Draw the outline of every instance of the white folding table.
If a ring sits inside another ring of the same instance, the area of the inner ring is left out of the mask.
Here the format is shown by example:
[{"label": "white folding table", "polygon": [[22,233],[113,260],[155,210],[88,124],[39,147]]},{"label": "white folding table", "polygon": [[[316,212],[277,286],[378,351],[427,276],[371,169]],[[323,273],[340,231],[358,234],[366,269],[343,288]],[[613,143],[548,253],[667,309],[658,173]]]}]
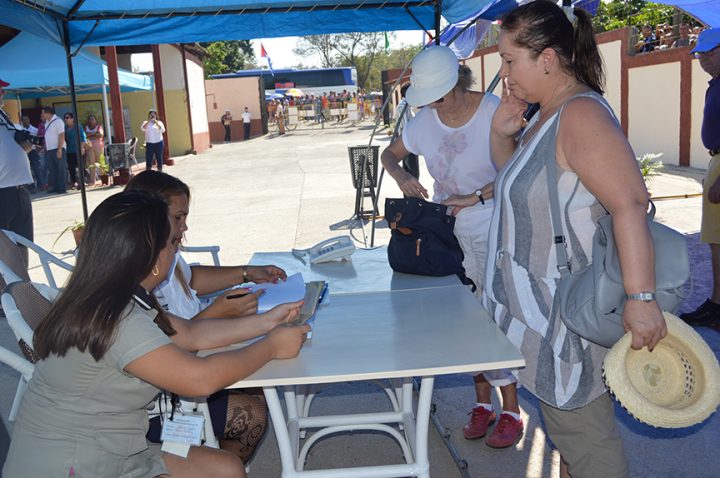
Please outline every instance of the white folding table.
[{"label": "white folding table", "polygon": [[457,276],[434,277],[397,273],[390,268],[387,257],[387,248],[383,246],[373,249],[357,249],[349,260],[339,261],[317,264],[310,264],[306,259],[304,263],[290,252],[255,253],[250,261],[250,265],[275,265],[284,269],[289,275],[294,273],[301,272],[305,281],[314,281],[323,280],[329,283],[329,293],[333,295],[349,293],[375,292],[449,286],[461,284]]},{"label": "white folding table", "polygon": [[[366,259],[356,251],[351,265],[359,281],[337,273],[334,281],[322,266],[304,266],[294,258],[300,267],[291,268],[275,254],[256,254],[250,264],[271,263],[282,267],[289,273],[302,271],[306,280],[329,280],[330,302],[318,308],[313,328],[313,336],[304,346],[296,359],[272,361],[252,375],[230,387],[263,387],[280,450],[283,478],[308,477],[430,477],[427,447],[429,416],[435,375],[475,372],[524,366],[524,361],[517,350],[487,315],[467,287],[460,285],[455,278],[431,278],[393,274],[385,262],[385,275],[379,272],[383,267],[377,264],[368,268],[378,258],[371,255]],[[308,451],[317,440],[328,434],[352,430],[373,430],[388,433],[401,445],[406,464],[370,466],[324,470],[303,470]],[[381,379],[402,379],[402,385],[390,395],[394,410],[387,412],[310,417],[308,413],[310,397],[295,392],[295,386]],[[416,412],[413,408],[412,377],[422,377]],[[283,387],[287,415],[281,404],[277,387]],[[306,429],[317,430],[302,441]],[[372,280],[365,280],[373,268],[377,269]],[[331,264],[339,269],[351,264]]]}]

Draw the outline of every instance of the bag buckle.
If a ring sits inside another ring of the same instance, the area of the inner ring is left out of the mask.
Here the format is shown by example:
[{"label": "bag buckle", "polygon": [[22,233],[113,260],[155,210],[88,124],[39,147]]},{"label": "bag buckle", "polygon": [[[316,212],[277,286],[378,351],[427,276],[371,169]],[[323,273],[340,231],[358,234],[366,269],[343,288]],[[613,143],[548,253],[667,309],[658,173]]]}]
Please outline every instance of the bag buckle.
[{"label": "bag buckle", "polygon": [[[570,260],[566,264],[562,265],[558,263],[557,269],[562,275],[565,273],[570,273],[571,271]],[[554,237],[554,244],[558,245],[561,244],[567,249],[567,243],[564,235],[558,235]]]}]

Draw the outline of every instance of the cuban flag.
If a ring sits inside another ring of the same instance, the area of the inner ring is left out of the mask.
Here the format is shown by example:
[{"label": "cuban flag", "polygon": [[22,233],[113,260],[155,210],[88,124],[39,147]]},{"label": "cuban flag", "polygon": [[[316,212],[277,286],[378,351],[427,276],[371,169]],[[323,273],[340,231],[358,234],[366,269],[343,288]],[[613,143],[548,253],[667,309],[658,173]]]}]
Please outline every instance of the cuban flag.
[{"label": "cuban flag", "polygon": [[271,72],[271,73],[274,77],[274,73],[271,60],[266,51],[262,43],[260,43],[260,47],[261,57],[267,61],[268,67]]}]

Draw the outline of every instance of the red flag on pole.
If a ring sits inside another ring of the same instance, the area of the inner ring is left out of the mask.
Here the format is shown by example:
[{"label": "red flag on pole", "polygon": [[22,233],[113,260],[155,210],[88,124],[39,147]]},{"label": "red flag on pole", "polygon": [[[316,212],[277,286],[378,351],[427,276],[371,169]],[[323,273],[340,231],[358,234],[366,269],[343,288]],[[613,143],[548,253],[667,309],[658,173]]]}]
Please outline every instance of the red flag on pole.
[{"label": "red flag on pole", "polygon": [[268,67],[271,72],[271,73],[274,77],[274,73],[271,60],[266,51],[262,43],[260,43],[261,53],[261,58],[263,58],[267,61]]}]

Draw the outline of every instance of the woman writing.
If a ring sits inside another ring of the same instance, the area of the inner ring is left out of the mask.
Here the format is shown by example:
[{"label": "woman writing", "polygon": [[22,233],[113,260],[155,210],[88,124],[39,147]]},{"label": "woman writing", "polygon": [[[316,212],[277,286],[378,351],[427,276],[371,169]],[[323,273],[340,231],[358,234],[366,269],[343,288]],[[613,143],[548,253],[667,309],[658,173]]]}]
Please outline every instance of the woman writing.
[{"label": "woman writing", "polygon": [[[603,98],[603,70],[589,15],[580,9],[573,10],[576,27],[556,4],[546,1],[534,1],[512,11],[503,19],[498,47],[502,60],[503,96],[493,119],[491,137],[492,159],[502,169],[495,183],[497,204],[492,219],[489,240],[486,275],[485,304],[493,317],[523,354],[527,365],[519,373],[521,383],[540,399],[548,434],[562,455],[561,476],[590,477],[627,477],[627,464],[615,421],[613,406],[602,381],[602,361],[606,350],[570,332],[560,319],[554,299],[559,278],[548,195],[546,167],[549,162],[557,162],[557,183],[571,269],[581,268],[591,260],[592,241],[598,216],[612,213],[627,299],[622,318],[626,329],[632,332],[632,348],[653,347],[668,333],[661,312],[654,300],[641,300],[654,294],[653,248],[646,221],[648,195],[631,148],[611,110]],[[528,125],[522,117],[528,103],[539,103],[540,111]]]},{"label": "woman writing", "polygon": [[[239,290],[229,290],[210,302],[200,300],[198,296],[225,290],[237,284],[247,282],[275,282],[286,278],[285,272],[276,266],[239,266],[233,267],[189,266],[176,251],[175,266],[170,268],[169,276],[152,291],[163,308],[178,317],[186,319],[217,318],[239,318],[257,313],[258,296],[263,292],[248,293],[238,298]],[[235,390],[225,390],[208,397],[207,402],[221,448],[231,452],[247,463],[264,435],[267,425],[267,408],[262,394],[252,390],[246,393]],[[187,227],[190,193],[189,187],[179,179],[165,173],[149,170],[134,176],[128,184],[125,190],[139,190],[160,194],[169,205],[169,214],[175,235],[172,239],[177,252]],[[259,336],[267,333],[266,325],[252,317],[239,319],[246,325],[248,336]],[[154,442],[159,435],[159,419],[152,419],[150,437]]]},{"label": "woman writing", "polygon": [[153,164],[153,160],[155,160],[158,172],[162,170],[164,149],[163,135],[166,130],[165,125],[159,119],[155,110],[151,109],[148,114],[148,119],[142,123],[141,130],[145,132],[146,154],[146,170],[150,170]]},{"label": "woman writing", "polygon": [[[185,321],[166,314],[149,293],[166,277],[174,256],[173,233],[169,222],[167,205],[160,197],[140,192],[122,192],[103,201],[90,216],[75,270],[62,294],[35,333],[34,348],[40,358],[22,404],[2,476],[83,477],[155,476],[190,477],[245,477],[242,460],[226,451],[193,446],[186,458],[164,453],[146,443],[147,419],[146,406],[161,389],[184,396],[206,396],[252,373],[272,359],[295,357],[309,328],[305,326],[273,328],[266,338],[244,348],[200,358],[189,351],[218,347],[245,340],[247,332],[234,320]],[[277,306],[263,316],[265,321],[279,326],[296,317],[301,302]]]},{"label": "woman writing", "polygon": [[[455,54],[446,46],[427,48],[414,59],[410,86],[406,92],[406,100],[413,106],[424,107],[404,127],[401,136],[382,152],[381,159],[386,170],[397,182],[404,195],[428,199],[428,191],[416,178],[401,167],[400,162],[410,153],[424,156],[430,174],[434,180],[434,201],[439,202],[467,193],[476,200],[458,212],[454,230],[464,254],[465,273],[477,286],[476,294],[480,297],[483,289],[488,227],[493,208],[492,193],[496,170],[490,158],[489,136],[491,120],[500,100],[495,96],[469,90],[474,82],[470,69],[466,66],[459,66]],[[488,428],[497,419],[491,403],[491,386],[499,386],[503,399],[503,410],[499,422],[486,442],[490,447],[503,448],[513,445],[523,433],[523,425],[517,400],[516,379],[507,369],[476,375],[475,382],[477,403],[472,411],[470,421],[462,430],[466,439],[477,439],[486,435]]]}]

